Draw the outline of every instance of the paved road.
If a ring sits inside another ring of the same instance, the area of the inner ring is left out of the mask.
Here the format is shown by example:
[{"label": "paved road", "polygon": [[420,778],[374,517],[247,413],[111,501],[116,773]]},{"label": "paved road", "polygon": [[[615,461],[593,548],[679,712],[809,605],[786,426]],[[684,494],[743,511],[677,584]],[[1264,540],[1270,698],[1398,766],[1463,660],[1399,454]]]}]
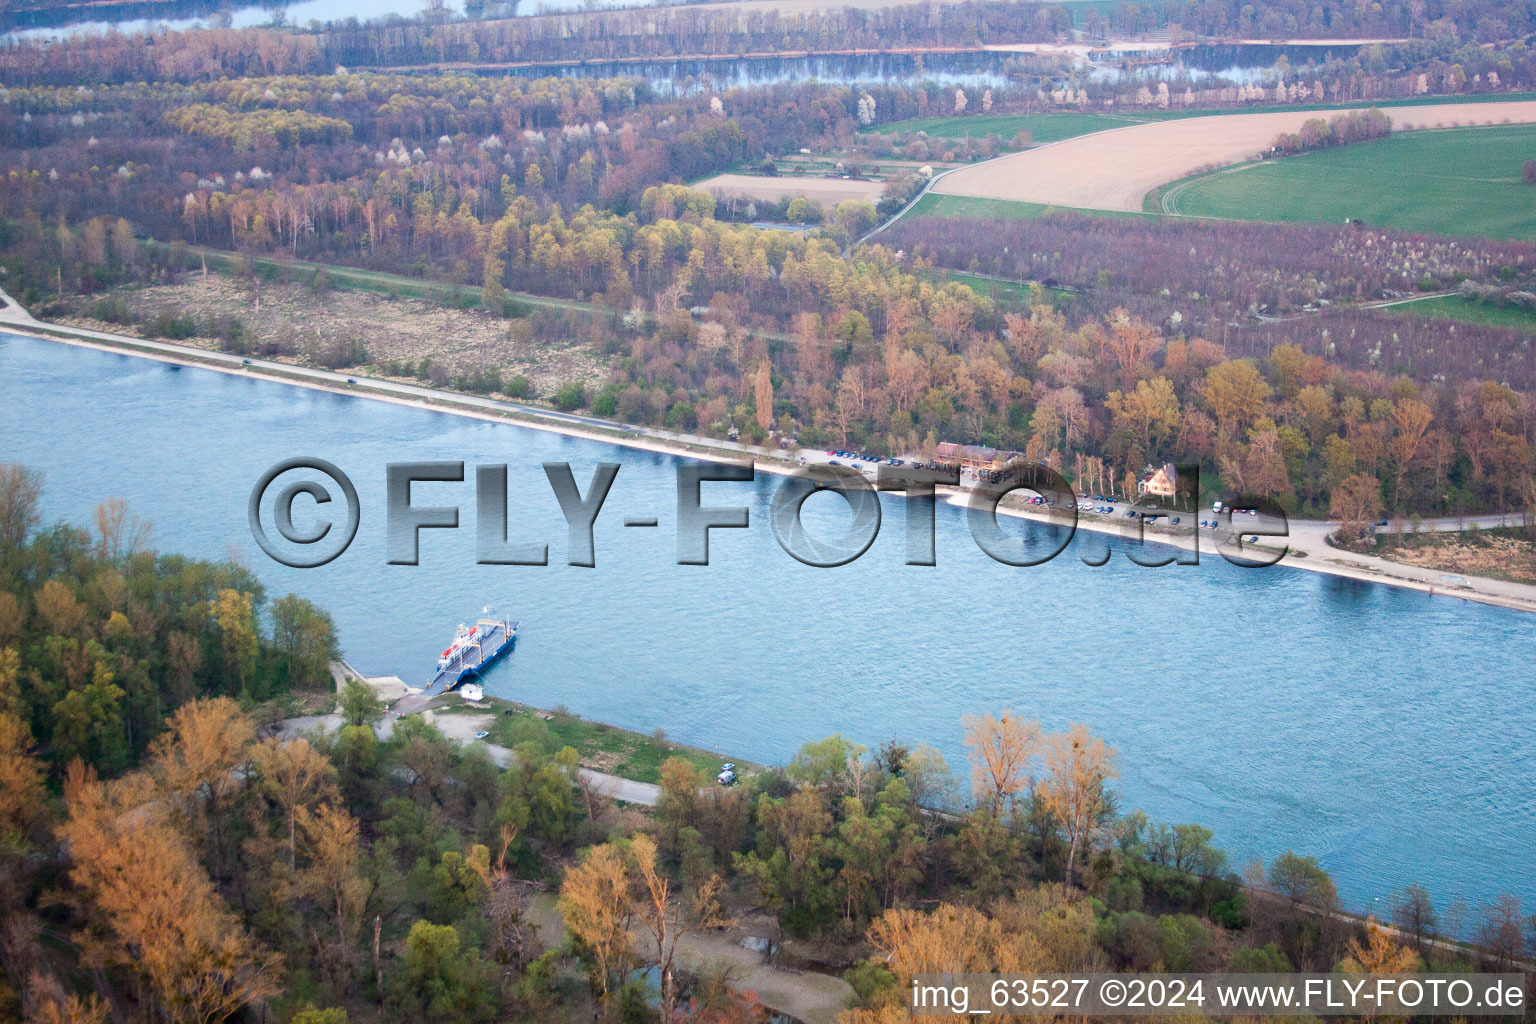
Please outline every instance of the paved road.
[{"label": "paved road", "polygon": [[8,322],[20,324],[32,324],[36,322],[29,312],[2,289],[0,289],[0,322]]},{"label": "paved road", "polygon": [[[487,729],[495,715],[433,714],[431,721],[444,735],[462,744],[481,743],[494,763],[503,768],[510,766],[514,755],[510,748],[475,740],[475,733]],[[582,767],[579,771],[581,778],[592,784],[595,793],[622,802],[650,806],[655,806],[659,793],[659,786],[627,779]],[[279,724],[280,735],[294,737],[309,733],[327,734],[340,729],[343,720],[341,715],[333,713],[325,715],[305,716],[288,719]],[[392,735],[398,715],[388,714],[376,725],[375,732],[379,739],[387,741]]]}]

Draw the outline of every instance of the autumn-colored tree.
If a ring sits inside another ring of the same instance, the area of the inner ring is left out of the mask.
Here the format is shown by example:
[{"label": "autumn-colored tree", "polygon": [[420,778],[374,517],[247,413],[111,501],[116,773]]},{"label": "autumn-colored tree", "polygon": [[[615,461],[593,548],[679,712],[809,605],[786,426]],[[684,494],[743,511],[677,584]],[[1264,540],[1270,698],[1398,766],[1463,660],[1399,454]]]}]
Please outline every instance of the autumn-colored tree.
[{"label": "autumn-colored tree", "polygon": [[1130,316],[1124,309],[1116,309],[1106,317],[1110,328],[1108,339],[1108,350],[1113,357],[1119,372],[1119,379],[1122,389],[1129,390],[1137,379],[1144,373],[1151,359],[1164,345],[1163,333],[1155,326]]},{"label": "autumn-colored tree", "polygon": [[335,793],[335,769],[329,758],[312,747],[308,740],[302,737],[286,742],[274,736],[257,745],[254,749],[252,760],[262,792],[279,806],[286,822],[290,852],[290,870],[297,867],[297,822],[301,810]]},{"label": "autumn-colored tree", "polygon": [[[888,910],[871,924],[866,937],[898,980],[891,992],[909,993],[915,975],[929,973],[955,973],[1035,972],[1053,970],[1047,952],[1032,931],[1007,929],[996,919],[975,908],[947,903],[940,903],[930,914],[906,908]],[[941,1015],[934,1019],[960,1021],[969,1017]]]},{"label": "autumn-colored tree", "polygon": [[1203,393],[1211,412],[1215,415],[1223,437],[1233,437],[1258,417],[1272,390],[1253,364],[1245,360],[1234,360],[1217,364],[1208,371]]},{"label": "autumn-colored tree", "polygon": [[[35,871],[41,864],[37,855],[48,821],[48,804],[41,765],[32,754],[33,738],[25,722],[11,713],[0,713],[0,935],[25,933],[27,926],[16,916],[25,912]],[[4,966],[14,969],[17,960],[0,952]]]},{"label": "autumn-colored tree", "polygon": [[1106,783],[1118,775],[1115,763],[1115,751],[1081,724],[1073,724],[1066,733],[1050,735],[1045,742],[1045,772],[1040,789],[1043,806],[1061,825],[1067,836],[1069,846],[1066,876],[1069,883],[1073,881],[1077,856],[1109,807]]},{"label": "autumn-colored tree", "polygon": [[1381,483],[1371,474],[1356,473],[1348,477],[1332,492],[1330,516],[1339,522],[1339,533],[1346,541],[1357,542],[1364,538],[1368,527],[1375,522],[1381,511]]},{"label": "autumn-colored tree", "polygon": [[663,761],[660,769],[661,781],[656,806],[656,814],[665,836],[667,849],[674,854],[678,851],[678,833],[685,828],[698,828],[701,824],[702,791],[709,781],[693,762],[684,757],[672,756]]},{"label": "autumn-colored tree", "polygon": [[51,635],[67,637],[75,635],[84,621],[85,609],[75,597],[66,583],[57,579],[49,579],[37,591],[34,598],[35,607]]},{"label": "autumn-colored tree", "polygon": [[1031,766],[1041,752],[1041,729],[1038,721],[1023,718],[1005,709],[998,717],[990,713],[980,717],[968,715],[962,719],[972,770],[972,788],[977,801],[987,807],[994,818],[1000,817],[1010,804],[1031,788]]},{"label": "autumn-colored tree", "polygon": [[1278,431],[1274,430],[1255,431],[1244,460],[1241,475],[1243,488],[1249,492],[1265,497],[1271,497],[1291,491],[1291,484]]},{"label": "autumn-colored tree", "polygon": [[129,512],[125,501],[120,498],[110,498],[96,506],[94,516],[98,537],[98,553],[107,560],[114,562],[125,556],[141,550],[147,546],[152,528],[150,524]]},{"label": "autumn-colored tree", "polygon": [[46,798],[41,767],[31,752],[33,740],[30,730],[24,721],[12,714],[4,713],[0,716],[0,841],[9,844],[21,842],[46,810]]},{"label": "autumn-colored tree", "polygon": [[1403,479],[1412,467],[1423,446],[1425,435],[1434,417],[1432,409],[1421,400],[1412,397],[1399,399],[1393,413],[1393,419],[1398,431],[1389,445],[1395,465],[1393,500],[1395,506],[1400,506]]},{"label": "autumn-colored tree", "polygon": [[304,834],[304,848],[309,864],[297,877],[296,884],[299,890],[322,902],[334,918],[337,940],[344,947],[356,940],[356,931],[374,885],[361,874],[359,866],[360,851],[358,823],[345,809],[322,803],[313,813],[303,805],[298,805],[297,820]]},{"label": "autumn-colored tree", "polygon": [[771,430],[773,423],[773,389],[771,369],[768,360],[762,360],[755,375],[754,388],[755,410],[757,424],[765,431]]},{"label": "autumn-colored tree", "polygon": [[580,863],[567,869],[561,887],[557,905],[567,927],[586,955],[591,958],[593,978],[600,993],[606,997],[615,983],[621,983],[634,963],[635,953],[630,927],[634,910],[631,903],[629,870],[621,850],[610,844],[603,844],[589,849]]},{"label": "autumn-colored tree", "polygon": [[192,821],[206,820],[213,865],[223,864],[223,820],[227,796],[244,783],[240,771],[247,762],[255,733],[254,722],[228,697],[197,700],[178,709],[169,720],[169,730],[154,740],[150,748],[151,770],[183,816]]},{"label": "autumn-colored tree", "polygon": [[279,993],[280,958],[249,938],[228,908],[180,832],[167,819],[161,798],[147,775],[138,774],[107,784],[77,761],[72,764],[64,787],[69,819],[58,830],[71,858],[70,878],[90,927],[80,938],[90,959],[105,965],[117,965],[142,977],[154,994],[161,1011],[172,1024],[219,1024],[252,1002]]},{"label": "autumn-colored tree", "polygon": [[1412,950],[1394,941],[1386,929],[1372,917],[1366,920],[1367,941],[1363,945],[1357,937],[1350,939],[1347,946],[1348,958],[1338,967],[1341,973],[1396,974],[1411,973],[1421,966],[1418,955]]},{"label": "autumn-colored tree", "polygon": [[109,1006],[93,993],[84,998],[74,994],[65,996],[60,992],[49,992],[40,997],[31,1013],[26,1018],[27,1024],[106,1024],[110,1010]]},{"label": "autumn-colored tree", "polygon": [[[1423,965],[1419,957],[1412,949],[1394,942],[1384,927],[1368,916],[1366,923],[1367,940],[1363,945],[1357,937],[1352,937],[1347,944],[1347,956],[1334,968],[1338,974],[1396,975],[1414,973]],[[1367,1021],[1383,1020],[1393,1022],[1407,1021],[1407,1016],[1382,1016],[1367,1013]]]}]

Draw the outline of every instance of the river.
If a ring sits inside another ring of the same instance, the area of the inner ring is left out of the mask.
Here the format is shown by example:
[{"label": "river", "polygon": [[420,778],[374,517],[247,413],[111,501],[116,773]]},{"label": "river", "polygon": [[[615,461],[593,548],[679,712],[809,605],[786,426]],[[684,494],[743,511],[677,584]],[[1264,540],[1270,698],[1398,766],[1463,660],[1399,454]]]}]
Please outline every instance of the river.
[{"label": "river", "polygon": [[[1298,571],[1238,569],[1209,554],[1199,566],[1141,569],[1118,552],[1100,569],[1081,561],[1107,542],[1081,533],[1063,556],[1036,568],[1009,568],[980,553],[958,508],[938,507],[936,568],[904,565],[904,505],[887,499],[880,536],[865,556],[839,569],[811,569],[783,553],[768,527],[767,505],[780,478],[704,485],[704,504],[749,506],[751,528],[713,532],[710,566],[676,565],[676,458],[546,432],[0,334],[0,459],[22,461],[46,473],[45,516],[85,524],[98,500],[117,495],[154,523],[158,547],[206,558],[238,557],[257,570],[272,597],[295,591],[332,611],[347,658],[361,670],[423,682],[455,627],[490,604],[522,621],[519,647],[487,675],[487,692],[625,726],[766,763],[786,762],[801,743],[837,732],[871,746],[891,737],[935,743],[963,777],[962,714],[1012,708],[1056,730],[1081,721],[1119,749],[1119,801],[1162,820],[1210,825],[1235,865],[1292,849],[1321,858],[1352,909],[1378,909],[1408,882],[1424,883],[1443,906],[1459,894],[1475,907],[1508,890],[1536,903],[1536,703],[1530,698],[1536,619],[1518,612]],[[357,483],[362,525],[351,548],[324,568],[295,571],[269,560],[252,541],[245,514],[251,487],[272,463],[303,454],[330,460]],[[458,504],[462,528],[422,532],[420,566],[386,565],[383,507],[386,462],[462,459],[471,482],[416,485],[415,504]],[[509,465],[511,539],[550,544],[549,567],[476,566],[474,465]],[[596,568],[566,566],[566,525],[539,464],[569,461],[584,492],[597,462],[622,464],[596,527]],[[813,533],[846,518],[828,494],[806,504]],[[658,516],[658,529],[624,528],[626,516]]]}]

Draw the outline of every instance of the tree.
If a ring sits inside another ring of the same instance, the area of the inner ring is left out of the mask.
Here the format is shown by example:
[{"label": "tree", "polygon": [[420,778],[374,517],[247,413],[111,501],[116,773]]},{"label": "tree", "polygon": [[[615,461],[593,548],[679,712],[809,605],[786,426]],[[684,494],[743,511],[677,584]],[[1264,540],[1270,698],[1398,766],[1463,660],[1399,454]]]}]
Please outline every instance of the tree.
[{"label": "tree", "polygon": [[66,583],[57,579],[49,579],[37,591],[33,599],[37,611],[51,635],[68,637],[76,634],[84,620],[85,610]]},{"label": "tree", "polygon": [[1031,787],[1030,768],[1041,752],[1041,730],[1038,721],[1020,718],[1008,709],[995,718],[990,712],[980,718],[968,715],[961,720],[966,732],[964,742],[970,753],[973,792],[978,802],[984,804],[994,818],[999,818],[1008,806]]},{"label": "tree", "polygon": [[756,419],[759,427],[766,431],[770,430],[773,424],[773,385],[769,362],[765,359],[760,363],[755,376],[754,390]]},{"label": "tree", "polygon": [[1334,917],[1337,907],[1337,891],[1330,877],[1315,858],[1303,857],[1289,851],[1276,858],[1268,871],[1267,886],[1273,898],[1254,900],[1254,911],[1274,911],[1271,929],[1277,931],[1281,946],[1291,963],[1300,969],[1327,966],[1331,961],[1324,958],[1337,926]]},{"label": "tree", "polygon": [[372,726],[384,716],[385,708],[372,687],[362,680],[355,677],[349,677],[342,691],[340,703],[343,717],[349,726]]},{"label": "tree", "polygon": [[1399,899],[1395,901],[1392,911],[1394,924],[1405,933],[1411,937],[1420,955],[1424,955],[1426,941],[1434,938],[1438,922],[1437,914],[1429,892],[1421,885],[1409,884]]},{"label": "tree", "polygon": [[940,903],[930,914],[908,909],[890,909],[872,923],[866,935],[869,942],[882,955],[897,979],[896,992],[909,990],[917,973],[969,973],[1050,971],[1050,957],[1035,933],[1026,929],[1006,929],[996,920],[971,907]]},{"label": "tree", "polygon": [[29,534],[40,522],[38,506],[42,488],[42,474],[15,462],[0,463],[0,555],[9,555],[17,551],[26,541]]},{"label": "tree", "polygon": [[360,852],[358,822],[344,809],[322,803],[314,813],[301,806],[296,816],[305,836],[305,848],[310,864],[297,878],[299,888],[326,907],[334,917],[337,941],[344,946],[355,940],[357,927],[373,885],[361,873],[359,867]]},{"label": "tree", "polygon": [[328,613],[305,599],[289,593],[272,604],[273,644],[284,660],[288,684],[302,688],[316,687],[330,681],[330,663],[336,652],[334,625]]},{"label": "tree", "polygon": [[279,805],[286,819],[291,869],[297,866],[297,824],[301,810],[335,789],[335,769],[328,757],[313,748],[307,739],[301,738],[286,742],[274,737],[267,740],[257,746],[252,759],[263,793]]},{"label": "tree", "polygon": [[1351,938],[1347,945],[1348,957],[1339,967],[1340,973],[1398,974],[1411,973],[1420,967],[1420,959],[1415,952],[1392,941],[1386,929],[1379,925],[1374,918],[1368,918],[1366,923],[1367,941],[1363,946],[1358,938]]},{"label": "tree", "polygon": [[25,722],[12,714],[0,714],[0,841],[8,845],[20,845],[45,812],[46,799],[41,768],[31,753],[33,738]]},{"label": "tree", "polygon": [[657,850],[653,839],[644,832],[635,835],[630,843],[629,856],[633,866],[634,884],[631,900],[634,920],[647,932],[656,952],[656,962],[661,974],[663,1021],[675,1020],[677,1004],[677,990],[673,967],[679,942],[689,934],[734,923],[724,916],[719,905],[724,886],[718,875],[713,875],[701,884],[691,899],[683,899],[673,892],[670,881],[657,865]]},{"label": "tree", "polygon": [[605,998],[614,985],[623,983],[634,961],[633,941],[629,929],[633,912],[630,899],[628,869],[618,848],[610,844],[602,844],[588,850],[580,863],[567,869],[561,885],[557,906],[567,927],[591,962],[594,985]]},{"label": "tree", "polygon": [[1066,875],[1069,883],[1073,881],[1077,854],[1108,808],[1107,781],[1119,775],[1115,766],[1115,751],[1081,724],[1072,724],[1067,733],[1050,735],[1045,744],[1045,773],[1041,787],[1042,804],[1061,824],[1068,837],[1069,847]]},{"label": "tree", "polygon": [[225,589],[220,591],[212,606],[213,617],[219,628],[221,649],[225,666],[241,689],[251,680],[259,650],[259,642],[254,613],[250,596],[232,589]]},{"label": "tree", "polygon": [[110,498],[97,506],[94,515],[98,533],[98,553],[107,560],[114,562],[125,556],[141,550],[147,545],[151,529],[150,524],[129,513],[126,502],[120,498]]},{"label": "tree", "polygon": [[214,866],[222,866],[222,824],[226,797],[242,784],[242,773],[255,733],[254,723],[231,698],[220,697],[195,701],[178,709],[171,717],[168,731],[157,737],[150,746],[151,770],[168,795],[175,799],[181,813],[196,821],[206,815]]},{"label": "tree", "polygon": [[1221,363],[1208,370],[1203,393],[1207,403],[1217,420],[1221,433],[1225,437],[1232,437],[1257,418],[1272,391],[1252,363],[1245,360],[1234,360]]},{"label": "tree", "polygon": [[480,986],[473,970],[479,958],[461,952],[461,940],[453,926],[438,926],[424,920],[416,920],[406,938],[404,983],[407,994],[421,1003],[423,1021],[460,1022],[479,1018],[491,1010],[489,994]]},{"label": "tree", "polygon": [[674,855],[678,852],[678,833],[685,828],[698,828],[701,823],[701,791],[707,783],[706,777],[689,759],[679,756],[673,756],[664,760],[660,768],[661,782],[656,807],[656,815],[662,826],[664,834],[669,837],[667,846]]},{"label": "tree", "polygon": [[[1347,956],[1334,968],[1337,973],[1350,974],[1393,975],[1413,973],[1423,965],[1419,955],[1412,950],[1393,941],[1374,918],[1368,918],[1366,923],[1367,941],[1364,945],[1356,938],[1351,938],[1347,945]],[[1405,1016],[1386,1018],[1395,1022],[1404,1022],[1409,1019]],[[1365,1014],[1368,1021],[1380,1019],[1375,1014]]]},{"label": "tree", "polygon": [[69,817],[58,833],[70,852],[70,881],[83,897],[82,904],[102,953],[112,962],[143,977],[166,1017],[173,1024],[219,1024],[250,1003],[279,993],[280,959],[246,935],[179,832],[166,821],[162,802],[146,775],[138,774],[108,785],[77,761],[70,767],[64,790]]},{"label": "tree", "polygon": [[1357,473],[1348,477],[1332,492],[1331,499],[1330,517],[1339,520],[1339,535],[1348,542],[1357,543],[1366,536],[1367,528],[1375,522],[1381,511],[1380,482],[1371,474]]},{"label": "tree", "polygon": [[1478,943],[1489,952],[1496,963],[1503,965],[1506,970],[1516,970],[1522,958],[1525,948],[1525,928],[1527,921],[1523,915],[1521,899],[1513,894],[1502,893],[1486,911],[1478,933]]},{"label": "tree", "polygon": [[339,1008],[329,1008],[319,1009],[310,1005],[296,1013],[291,1020],[289,1024],[349,1024],[349,1018],[346,1010]]}]

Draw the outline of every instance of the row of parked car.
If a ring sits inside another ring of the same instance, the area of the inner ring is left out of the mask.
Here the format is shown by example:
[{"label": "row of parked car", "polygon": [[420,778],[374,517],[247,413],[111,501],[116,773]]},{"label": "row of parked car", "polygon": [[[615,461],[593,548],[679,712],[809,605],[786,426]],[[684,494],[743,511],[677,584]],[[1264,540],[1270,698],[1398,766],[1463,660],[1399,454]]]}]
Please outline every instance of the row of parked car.
[{"label": "row of parked car", "polygon": [[833,465],[843,465],[838,459],[848,459],[849,463],[862,462],[877,464],[884,462],[888,465],[899,466],[904,464],[904,460],[895,458],[884,459],[878,456],[849,451],[833,450],[827,450],[826,454],[834,457],[829,461]]}]

